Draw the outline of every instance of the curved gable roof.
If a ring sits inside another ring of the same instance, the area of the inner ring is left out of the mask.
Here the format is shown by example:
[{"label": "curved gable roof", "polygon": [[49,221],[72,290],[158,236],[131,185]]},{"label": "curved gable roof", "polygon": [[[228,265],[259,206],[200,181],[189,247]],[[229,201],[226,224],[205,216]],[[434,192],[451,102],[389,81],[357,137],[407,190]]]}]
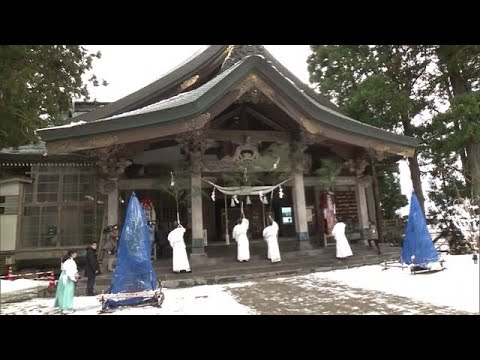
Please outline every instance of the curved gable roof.
[{"label": "curved gable roof", "polygon": [[[238,62],[251,55],[261,55],[275,66],[280,73],[290,79],[300,88],[323,105],[342,113],[342,110],[322,95],[316,92],[306,84],[299,79],[284,66],[269,52],[261,45],[211,45],[204,49],[199,51],[159,79],[131,94],[98,109],[75,117],[75,121],[83,121],[88,122],[120,114],[127,111],[135,110],[144,106],[150,99],[160,97],[181,84],[185,81],[205,68],[217,59],[223,62],[221,71],[225,70],[225,63],[233,64]],[[233,59],[229,59],[229,55],[233,52],[238,54]]]},{"label": "curved gable roof", "polygon": [[354,134],[413,148],[418,146],[418,140],[413,138],[395,134],[354,120],[322,104],[296,85],[293,81],[287,78],[270,62],[260,56],[250,56],[234,65],[203,85],[193,90],[139,109],[87,123],[74,124],[69,127],[58,127],[39,130],[39,135],[46,141],[53,141],[86,136],[155,125],[199,115],[206,110],[254,71],[271,86],[279,91],[311,118],[327,126]]}]

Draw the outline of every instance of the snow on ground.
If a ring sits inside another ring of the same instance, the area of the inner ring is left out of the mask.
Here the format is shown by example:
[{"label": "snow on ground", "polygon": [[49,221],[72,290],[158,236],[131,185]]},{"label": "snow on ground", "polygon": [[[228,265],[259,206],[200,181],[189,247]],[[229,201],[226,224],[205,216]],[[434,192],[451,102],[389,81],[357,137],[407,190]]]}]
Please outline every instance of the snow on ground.
[{"label": "snow on ground", "polygon": [[[443,271],[412,275],[409,268],[391,267],[383,272],[381,264],[313,274],[218,285],[208,285],[177,289],[164,289],[165,300],[161,309],[154,306],[117,308],[112,313],[118,315],[146,315],[205,314],[217,315],[224,314],[240,315],[253,314],[420,314],[479,314],[479,265],[473,263],[470,255],[463,256],[445,256],[447,269]],[[0,314],[58,314],[59,310],[53,308],[54,298],[39,298],[19,303],[3,303],[0,309]],[[75,315],[90,315],[97,314],[101,307],[97,297],[75,297],[74,301]],[[28,282],[18,280],[4,285],[2,280],[2,292]]]},{"label": "snow on ground", "polygon": [[[161,308],[154,306],[128,307],[120,307],[115,309],[111,314],[120,315],[175,315],[177,314],[188,315],[194,314],[199,315],[243,315],[254,314],[255,312],[247,307],[238,303],[221,285],[207,285],[189,288],[177,289],[164,289],[165,299]],[[33,300],[22,303],[8,304],[3,304],[0,310],[0,314],[27,314],[31,315],[50,314],[58,314],[59,310],[53,308],[54,298],[38,298]],[[89,297],[83,296],[74,298],[74,315],[96,315],[101,309],[101,305],[96,296]]]},{"label": "snow on ground", "polygon": [[313,279],[325,279],[339,281],[352,287],[379,291],[390,294],[404,297],[440,306],[448,306],[460,310],[479,314],[479,264],[474,264],[471,255],[447,255],[443,257],[446,261],[444,265],[448,269],[438,272],[411,274],[408,268],[401,269],[400,264],[383,271],[381,265],[375,265],[356,268],[311,274],[304,277]]},{"label": "snow on ground", "polygon": [[[247,307],[238,303],[229,293],[225,291],[225,286],[217,285],[205,285],[190,288],[174,289],[164,289],[165,299],[161,309],[154,307],[150,307],[143,310],[140,314],[154,314],[173,315],[177,314],[190,315],[196,314],[197,315],[246,315],[256,313]],[[133,308],[129,308],[115,311],[115,314],[121,315],[138,314],[139,309]]]},{"label": "snow on ground", "polygon": [[18,279],[13,281],[7,280],[0,280],[0,294],[3,294],[18,291],[37,288],[42,287],[47,288],[49,283],[48,281],[43,281],[27,279]]}]

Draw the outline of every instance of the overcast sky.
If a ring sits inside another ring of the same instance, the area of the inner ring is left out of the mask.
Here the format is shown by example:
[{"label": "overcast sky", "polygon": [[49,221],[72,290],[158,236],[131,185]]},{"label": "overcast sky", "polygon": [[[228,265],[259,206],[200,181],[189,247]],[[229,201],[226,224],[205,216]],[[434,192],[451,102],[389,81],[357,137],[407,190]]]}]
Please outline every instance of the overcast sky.
[{"label": "overcast sky", "polygon": [[[205,45],[84,45],[91,52],[101,51],[102,55],[101,59],[95,59],[92,71],[100,80],[105,80],[110,84],[105,87],[90,87],[91,100],[110,102],[115,101],[155,81],[187,59],[199,50],[205,47]],[[306,61],[308,56],[311,52],[309,45],[265,45],[268,51],[302,81],[309,84],[309,78]],[[408,165],[403,160],[400,164],[400,169],[402,193],[410,197],[412,186]],[[408,214],[408,209],[404,208],[402,214]]]}]

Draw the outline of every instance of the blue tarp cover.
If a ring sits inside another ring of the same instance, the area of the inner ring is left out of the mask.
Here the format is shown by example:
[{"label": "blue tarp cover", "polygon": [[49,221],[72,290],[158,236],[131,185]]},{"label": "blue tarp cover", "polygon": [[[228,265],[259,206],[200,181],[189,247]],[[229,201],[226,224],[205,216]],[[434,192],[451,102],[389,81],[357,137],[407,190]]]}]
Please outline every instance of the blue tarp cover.
[{"label": "blue tarp cover", "polygon": [[[435,247],[428,230],[425,217],[421,209],[416,194],[412,192],[410,211],[405,231],[405,238],[403,243],[401,256],[404,263],[423,267],[430,263],[439,261],[439,255]],[[414,258],[412,262],[412,255],[414,255]]]},{"label": "blue tarp cover", "polygon": [[[155,273],[152,266],[151,257],[151,244],[150,235],[144,210],[135,194],[132,193],[128,205],[125,219],[119,242],[115,269],[113,274],[112,281],[109,291],[110,294],[125,293],[131,293],[155,290],[157,286],[157,281]],[[142,297],[119,300],[108,299],[105,305],[108,307],[115,307],[125,305],[135,305],[150,300]]]}]

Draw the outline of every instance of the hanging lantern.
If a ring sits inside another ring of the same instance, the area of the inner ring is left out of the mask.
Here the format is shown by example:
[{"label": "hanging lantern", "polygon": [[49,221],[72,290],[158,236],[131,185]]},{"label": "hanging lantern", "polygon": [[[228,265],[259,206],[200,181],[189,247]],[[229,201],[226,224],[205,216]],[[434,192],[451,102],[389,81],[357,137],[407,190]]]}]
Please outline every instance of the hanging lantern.
[{"label": "hanging lantern", "polygon": [[213,188],[211,196],[212,201],[216,202],[215,201],[215,188]]},{"label": "hanging lantern", "polygon": [[249,196],[247,196],[246,199],[246,203],[247,205],[251,205],[251,200]]},{"label": "hanging lantern", "polygon": [[235,200],[233,196],[231,199],[231,207],[235,207]]},{"label": "hanging lantern", "polygon": [[263,200],[261,201],[265,204],[268,204],[268,200],[266,196],[263,196]]},{"label": "hanging lantern", "polygon": [[170,185],[171,187],[175,186],[175,181],[174,176],[172,171],[171,173],[171,180]]},{"label": "hanging lantern", "polygon": [[279,198],[282,199],[284,195],[283,190],[281,186],[279,186]]},{"label": "hanging lantern", "polygon": [[235,196],[234,194],[233,198],[236,204],[239,204],[240,203],[236,194]]}]

